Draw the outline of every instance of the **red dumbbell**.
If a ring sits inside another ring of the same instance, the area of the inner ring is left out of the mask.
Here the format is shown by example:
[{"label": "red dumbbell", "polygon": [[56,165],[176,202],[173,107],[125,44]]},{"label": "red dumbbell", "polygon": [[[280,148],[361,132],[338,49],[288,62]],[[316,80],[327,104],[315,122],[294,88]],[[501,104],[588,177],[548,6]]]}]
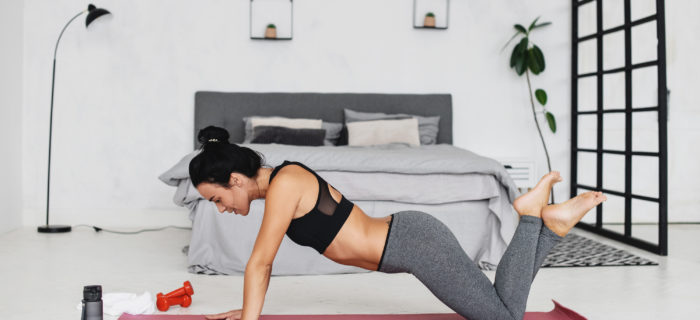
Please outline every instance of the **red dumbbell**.
[{"label": "red dumbbell", "polygon": [[186,294],[181,296],[175,297],[169,297],[163,296],[160,292],[157,296],[157,301],[156,305],[159,310],[164,312],[168,310],[170,306],[176,305],[180,305],[182,307],[190,307],[192,300],[190,296]]},{"label": "red dumbbell", "polygon": [[185,281],[184,286],[173,291],[165,295],[161,293],[157,293],[157,300],[156,304],[158,309],[161,311],[167,311],[170,306],[178,304],[184,307],[188,307],[191,303],[191,297],[189,297],[195,293],[189,281]]}]

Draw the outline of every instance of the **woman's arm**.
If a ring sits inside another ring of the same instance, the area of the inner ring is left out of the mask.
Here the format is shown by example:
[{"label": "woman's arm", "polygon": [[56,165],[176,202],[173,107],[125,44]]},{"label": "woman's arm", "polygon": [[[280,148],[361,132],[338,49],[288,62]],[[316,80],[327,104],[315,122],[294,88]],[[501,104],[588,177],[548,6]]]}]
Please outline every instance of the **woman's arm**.
[{"label": "woman's arm", "polygon": [[259,265],[254,266],[249,262],[246,267],[244,279],[244,294],[243,303],[242,320],[250,319],[257,320],[262,311],[264,299],[269,283],[271,272],[271,266]]},{"label": "woman's arm", "polygon": [[244,279],[244,293],[242,315],[241,320],[257,320],[262,310],[265,296],[269,283],[273,262],[280,245],[290,224],[302,195],[303,188],[296,185],[293,175],[285,174],[282,169],[275,178],[275,183],[269,186],[267,193],[263,219],[253,250],[246,267]]}]

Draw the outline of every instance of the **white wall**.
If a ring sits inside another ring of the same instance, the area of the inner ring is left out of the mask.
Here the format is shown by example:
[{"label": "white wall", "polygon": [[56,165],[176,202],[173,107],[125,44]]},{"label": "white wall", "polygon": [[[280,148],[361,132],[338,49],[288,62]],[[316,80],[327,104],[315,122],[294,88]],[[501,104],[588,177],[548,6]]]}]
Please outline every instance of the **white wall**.
[{"label": "white wall", "polygon": [[700,50],[700,42],[694,30],[700,30],[700,20],[692,17],[688,12],[700,12],[700,2],[691,0],[682,1],[666,1],[667,65],[668,88],[671,92],[669,99],[668,146],[669,157],[668,164],[669,186],[669,219],[679,221],[700,221],[700,198],[697,193],[700,188],[700,166],[697,166],[700,150],[693,148],[700,145],[700,108],[700,96],[698,92],[700,66],[697,62],[697,54]]},{"label": "white wall", "polygon": [[21,145],[22,129],[21,125],[22,103],[22,93],[23,29],[23,2],[19,0],[5,0],[0,2],[0,41],[2,48],[0,52],[0,149],[2,153],[0,160],[0,203],[4,204],[0,212],[0,234],[18,227],[22,224],[22,206]]},{"label": "white wall", "polygon": [[[546,173],[546,164],[529,105],[526,82],[507,67],[510,51],[500,49],[513,33],[513,23],[528,23],[539,15],[554,24],[535,33],[533,39],[545,52],[548,70],[533,79],[533,85],[548,90],[550,110],[557,116],[559,126],[556,135],[544,131],[554,169],[569,176],[570,124],[570,51],[571,9],[568,1],[451,1],[450,29],[441,31],[411,29],[411,1],[399,0],[375,1],[310,0],[295,2],[293,41],[255,41],[248,39],[248,0],[167,1],[96,1],[114,14],[85,30],[83,20],[68,27],[59,50],[56,83],[52,185],[52,223],[87,223],[116,226],[140,226],[186,223],[186,210],[172,204],[173,189],[155,178],[192,149],[194,91],[201,90],[246,91],[425,93],[451,93],[454,99],[454,144],[493,158],[532,157],[538,162],[538,176]],[[25,87],[23,121],[23,205],[26,224],[39,224],[43,216],[52,48],[61,26],[84,6],[84,2],[73,0],[43,1],[27,0],[25,18]],[[677,171],[669,180],[671,220],[700,220],[699,205],[695,200],[683,209],[683,216],[674,212],[674,190],[696,187],[696,182],[677,179],[684,174]],[[567,179],[555,191],[558,202],[568,197],[569,188]],[[669,59],[669,70],[678,70],[678,61]]]}]

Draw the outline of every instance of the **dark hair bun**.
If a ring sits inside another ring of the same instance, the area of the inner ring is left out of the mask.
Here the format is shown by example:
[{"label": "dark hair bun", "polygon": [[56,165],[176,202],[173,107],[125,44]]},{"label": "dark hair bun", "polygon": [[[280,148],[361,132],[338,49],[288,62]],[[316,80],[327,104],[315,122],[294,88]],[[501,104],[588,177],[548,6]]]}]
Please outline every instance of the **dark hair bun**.
[{"label": "dark hair bun", "polygon": [[200,130],[198,134],[198,140],[202,145],[206,145],[207,143],[216,142],[227,144],[229,144],[229,138],[230,136],[227,130],[223,128],[214,126],[209,126]]},{"label": "dark hair bun", "polygon": [[262,154],[248,148],[229,143],[229,134],[227,130],[221,127],[209,126],[198,132],[197,140],[202,144],[201,152],[192,159],[189,164],[189,173],[192,183],[196,186],[204,182],[213,183],[229,188],[229,182],[231,173],[236,172],[243,174],[251,179],[256,176],[264,161]]}]

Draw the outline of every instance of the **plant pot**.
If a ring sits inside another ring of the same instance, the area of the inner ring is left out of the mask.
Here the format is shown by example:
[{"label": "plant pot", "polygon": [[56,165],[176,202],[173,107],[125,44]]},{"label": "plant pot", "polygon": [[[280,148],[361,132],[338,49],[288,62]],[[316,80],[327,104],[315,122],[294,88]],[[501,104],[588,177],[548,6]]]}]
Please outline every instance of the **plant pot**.
[{"label": "plant pot", "polygon": [[264,37],[267,38],[276,38],[276,28],[268,27],[267,26]]},{"label": "plant pot", "polygon": [[435,17],[431,16],[426,16],[424,20],[424,27],[434,28],[435,26]]}]

